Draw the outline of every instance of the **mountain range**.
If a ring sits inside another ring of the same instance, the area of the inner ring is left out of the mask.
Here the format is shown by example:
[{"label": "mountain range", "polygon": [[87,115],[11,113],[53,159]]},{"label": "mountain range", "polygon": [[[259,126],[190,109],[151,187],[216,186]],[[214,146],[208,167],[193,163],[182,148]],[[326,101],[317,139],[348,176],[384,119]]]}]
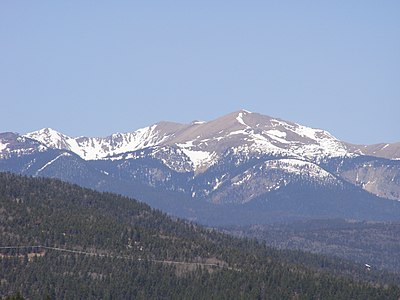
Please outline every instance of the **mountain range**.
[{"label": "mountain range", "polygon": [[49,128],[24,134],[10,133],[0,133],[0,170],[27,175],[57,178],[102,191],[111,191],[137,198],[169,213],[207,224],[238,224],[265,223],[284,220],[318,218],[341,218],[363,220],[400,220],[400,143],[371,145],[355,145],[339,140],[326,131],[244,110],[240,110],[208,122],[194,121],[189,124],[162,122],[128,133],[116,133],[104,138],[84,137],[73,138]]}]

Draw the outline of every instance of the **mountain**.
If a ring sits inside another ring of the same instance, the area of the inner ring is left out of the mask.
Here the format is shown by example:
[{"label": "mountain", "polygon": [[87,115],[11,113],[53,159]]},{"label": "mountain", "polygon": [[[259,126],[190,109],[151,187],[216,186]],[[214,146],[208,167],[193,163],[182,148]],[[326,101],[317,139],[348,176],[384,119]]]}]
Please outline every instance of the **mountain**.
[{"label": "mountain", "polygon": [[[79,137],[72,138],[48,128],[22,135],[11,133],[0,134],[0,170],[35,176],[54,177],[103,191],[111,191],[135,197],[169,213],[208,224],[240,222],[267,222],[296,219],[328,217],[351,218],[362,220],[400,220],[400,160],[395,156],[387,158],[362,154],[360,148],[341,141],[325,131],[244,110],[240,110],[208,122],[195,121],[190,124],[162,122],[128,133],[117,133],[104,138]],[[396,154],[396,145],[390,147],[391,153]]]},{"label": "mountain", "polygon": [[313,161],[317,161],[327,157],[348,155],[346,146],[325,131],[306,127],[293,123],[247,111],[241,110],[209,122],[193,122],[188,125],[166,122],[162,122],[130,133],[120,134],[114,134],[105,138],[89,138],[85,137],[71,138],[48,128],[26,134],[26,137],[39,141],[51,148],[70,150],[87,160],[109,158],[116,155],[152,147],[175,147],[181,150],[191,161],[193,171],[201,171],[206,169],[221,157],[230,147],[240,152],[252,152],[280,156],[290,156],[302,159],[306,158]]},{"label": "mountain", "polygon": [[0,254],[1,298],[20,293],[28,299],[268,299],[398,299],[400,292],[397,278],[390,274],[373,270],[367,271],[363,264],[355,264],[345,261],[293,251],[280,251],[269,248],[253,240],[242,240],[180,220],[169,218],[164,214],[132,199],[108,193],[100,193],[56,180],[18,176],[7,173],[0,173]]}]

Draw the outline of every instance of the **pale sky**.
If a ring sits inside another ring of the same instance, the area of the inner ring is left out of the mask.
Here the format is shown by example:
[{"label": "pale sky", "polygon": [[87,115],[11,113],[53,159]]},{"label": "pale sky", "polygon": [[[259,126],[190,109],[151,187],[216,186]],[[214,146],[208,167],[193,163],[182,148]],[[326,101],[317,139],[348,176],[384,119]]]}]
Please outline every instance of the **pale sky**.
[{"label": "pale sky", "polygon": [[9,131],[25,133],[48,126],[71,136],[106,136],[115,132],[128,132],[164,120],[188,123],[194,120],[210,120],[242,108],[252,111],[327,130],[339,139],[354,143],[400,142],[400,1],[184,1],[0,1],[0,103],[1,107],[0,132]]}]

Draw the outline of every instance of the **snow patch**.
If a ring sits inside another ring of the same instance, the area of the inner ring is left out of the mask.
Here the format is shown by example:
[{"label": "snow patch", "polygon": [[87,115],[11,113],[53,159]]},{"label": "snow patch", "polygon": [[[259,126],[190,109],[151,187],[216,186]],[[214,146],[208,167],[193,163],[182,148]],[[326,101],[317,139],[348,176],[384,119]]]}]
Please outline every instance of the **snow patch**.
[{"label": "snow patch", "polygon": [[286,137],[286,132],[284,132],[277,130],[269,130],[266,132],[268,136],[274,140],[279,142],[283,144],[290,144],[290,142],[285,139]]},{"label": "snow patch", "polygon": [[177,144],[175,144],[179,147],[184,148],[189,148],[194,146],[193,143],[195,141],[186,141],[185,143]]},{"label": "snow patch", "polygon": [[228,134],[228,136],[242,134],[246,134],[245,130],[236,130],[238,131],[233,131]]},{"label": "snow patch", "polygon": [[319,178],[324,179],[328,179],[336,180],[334,176],[317,165],[309,162],[296,159],[280,159],[278,160],[272,160],[265,162],[265,167],[272,169],[278,169],[283,170],[289,173],[300,175],[306,174],[310,176]]},{"label": "snow patch", "polygon": [[272,135],[276,137],[282,138],[286,138],[286,134],[287,136],[286,132],[284,132],[274,129],[270,130],[269,131],[268,129],[267,134]]},{"label": "snow patch", "polygon": [[293,131],[301,136],[309,138],[315,140],[316,132],[316,130],[312,128],[303,126],[298,124],[296,124],[296,126]]},{"label": "snow patch", "polygon": [[8,144],[9,143],[2,144],[1,142],[0,144],[0,151],[2,151],[7,148]]},{"label": "snow patch", "polygon": [[182,150],[189,158],[193,164],[195,170],[202,166],[203,165],[212,161],[213,155],[208,152],[204,151],[199,151],[186,149],[182,149]]}]

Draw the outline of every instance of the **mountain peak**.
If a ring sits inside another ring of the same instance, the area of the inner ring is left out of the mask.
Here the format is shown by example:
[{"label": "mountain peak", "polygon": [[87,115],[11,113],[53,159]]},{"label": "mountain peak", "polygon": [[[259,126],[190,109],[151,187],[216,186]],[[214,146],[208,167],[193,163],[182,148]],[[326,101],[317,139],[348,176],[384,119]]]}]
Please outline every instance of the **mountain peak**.
[{"label": "mountain peak", "polygon": [[[72,139],[72,138],[52,128],[48,127],[47,127],[36,131],[28,133],[24,135],[23,136],[37,140],[47,145],[47,144],[56,143]],[[56,145],[48,145],[49,147],[54,148],[60,148]]]},{"label": "mountain peak", "polygon": [[248,151],[272,155],[296,157],[313,161],[318,160],[326,156],[342,156],[348,153],[345,145],[325,131],[311,128],[265,115],[254,113],[244,109],[236,111],[208,122],[194,121],[190,124],[183,124],[163,121],[130,133],[113,134],[105,138],[93,138],[89,137],[71,138],[50,128],[46,128],[24,135],[42,143],[51,148],[71,150],[86,160],[97,159],[104,159],[111,156],[148,148],[168,146],[182,149],[192,162],[195,169],[209,166],[224,153],[230,149],[237,152]]},{"label": "mountain peak", "polygon": [[49,127],[44,127],[46,128],[43,128],[33,132],[27,133],[26,136],[31,135],[39,134],[54,135],[63,135],[58,131],[54,129]]}]

